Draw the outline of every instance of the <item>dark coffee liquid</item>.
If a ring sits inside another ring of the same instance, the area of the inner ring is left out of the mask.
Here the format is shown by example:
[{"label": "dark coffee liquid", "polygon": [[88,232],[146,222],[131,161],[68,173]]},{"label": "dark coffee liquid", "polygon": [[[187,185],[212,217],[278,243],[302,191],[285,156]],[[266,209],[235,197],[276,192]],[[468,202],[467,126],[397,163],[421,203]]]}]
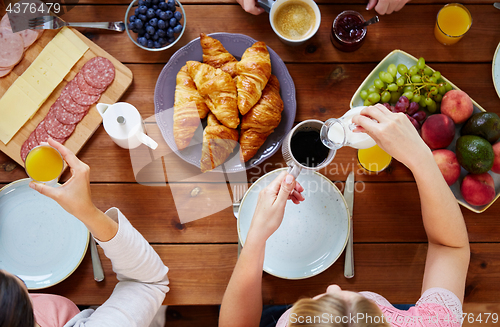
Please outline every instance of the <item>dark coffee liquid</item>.
[{"label": "dark coffee liquid", "polygon": [[329,149],[323,144],[321,140],[319,131],[300,131],[293,135],[291,141],[290,148],[292,155],[298,162],[307,167],[316,167],[322,164],[327,158],[329,153]]}]

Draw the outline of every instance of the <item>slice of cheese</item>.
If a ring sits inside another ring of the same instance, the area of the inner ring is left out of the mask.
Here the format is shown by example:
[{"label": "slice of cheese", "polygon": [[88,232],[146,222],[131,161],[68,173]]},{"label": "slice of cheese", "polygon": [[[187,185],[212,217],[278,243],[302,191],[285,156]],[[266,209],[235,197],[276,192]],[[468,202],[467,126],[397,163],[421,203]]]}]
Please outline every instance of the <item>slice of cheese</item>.
[{"label": "slice of cheese", "polygon": [[64,75],[62,76],[57,72],[49,67],[46,63],[41,60],[37,58],[32,64],[31,66],[35,68],[41,75],[45,77],[52,87],[52,92],[63,79]]},{"label": "slice of cheese", "polygon": [[41,94],[45,101],[50,95],[57,85],[55,85],[42,75],[39,71],[35,66],[31,65],[18,79],[23,79],[27,82],[33,87]]},{"label": "slice of cheese", "polygon": [[64,27],[60,32],[60,34],[64,35],[67,39],[75,45],[78,49],[84,53],[89,49],[89,48],[86,43],[73,32],[70,28],[66,27]]},{"label": "slice of cheese", "polygon": [[44,54],[45,53],[47,57],[54,58],[60,62],[61,66],[60,67],[69,72],[69,71],[73,66],[76,62],[73,60],[66,54],[56,45],[53,43],[48,43],[41,53],[40,52],[39,56]]},{"label": "slice of cheese", "polygon": [[[40,60],[46,64],[47,64],[50,69],[51,69],[63,78],[67,75],[72,66],[68,65],[66,65],[61,59],[60,61],[61,55],[61,53],[58,54],[59,58],[55,55],[49,51],[44,51],[47,49],[43,49],[45,50],[41,53],[40,53],[36,60]],[[67,57],[68,59],[69,61],[69,57]]]},{"label": "slice of cheese", "polygon": [[0,140],[6,145],[32,115],[38,110],[39,106],[28,97],[25,94],[20,88],[13,84],[7,91],[0,100],[0,118]]},{"label": "slice of cheese", "polygon": [[16,86],[29,98],[39,107],[44,103],[45,99],[35,88],[24,79],[20,78],[18,78],[15,83]]},{"label": "slice of cheese", "polygon": [[68,40],[65,36],[60,33],[59,33],[53,38],[52,42],[56,45],[66,54],[73,60],[77,61],[81,58],[82,54],[83,54],[81,50],[76,47],[72,42]]}]

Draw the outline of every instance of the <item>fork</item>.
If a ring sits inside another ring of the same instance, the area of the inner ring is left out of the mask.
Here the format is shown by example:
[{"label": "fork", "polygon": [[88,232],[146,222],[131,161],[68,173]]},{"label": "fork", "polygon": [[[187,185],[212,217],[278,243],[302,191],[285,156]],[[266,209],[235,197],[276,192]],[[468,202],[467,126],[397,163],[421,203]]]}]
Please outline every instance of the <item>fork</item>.
[{"label": "fork", "polygon": [[238,219],[238,214],[241,201],[245,193],[246,189],[246,185],[242,184],[238,184],[233,186],[233,213],[236,219]]},{"label": "fork", "polygon": [[72,23],[66,22],[62,19],[56,16],[38,16],[40,17],[33,18],[29,20],[29,27],[32,29],[57,29],[61,28],[65,26],[78,27],[94,28],[103,29],[121,32],[125,31],[125,26],[122,21],[116,22],[84,22]]}]

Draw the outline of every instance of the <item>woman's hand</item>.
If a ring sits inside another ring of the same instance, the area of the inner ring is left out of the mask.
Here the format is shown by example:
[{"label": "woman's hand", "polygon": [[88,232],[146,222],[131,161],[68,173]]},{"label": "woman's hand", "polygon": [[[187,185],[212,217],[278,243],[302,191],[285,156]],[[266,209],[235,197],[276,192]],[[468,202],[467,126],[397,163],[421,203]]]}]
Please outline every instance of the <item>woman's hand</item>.
[{"label": "woman's hand", "polygon": [[237,1],[245,11],[254,15],[258,15],[263,13],[265,10],[257,5],[257,1],[255,0],[237,0]]},{"label": "woman's hand", "polygon": [[369,0],[368,4],[366,8],[368,10],[370,10],[374,8],[380,15],[389,14],[396,12],[402,9],[407,2],[409,2],[409,0]]},{"label": "woman's hand", "polygon": [[97,210],[91,199],[90,184],[89,177],[90,171],[89,166],[81,161],[67,148],[50,137],[48,143],[59,151],[66,162],[70,166],[72,176],[68,181],[61,186],[57,188],[34,182],[30,182],[30,187],[36,190],[42,194],[51,198],[54,200],[69,213],[80,219],[90,216]]},{"label": "woman's hand", "polygon": [[353,117],[353,122],[360,127],[353,131],[365,132],[372,137],[381,148],[393,157],[407,166],[411,169],[418,167],[422,161],[427,159],[432,155],[431,151],[423,141],[413,125],[405,114],[401,113],[392,113],[384,106],[379,103],[374,106],[370,106],[363,109],[359,115]]},{"label": "woman's hand", "polygon": [[254,214],[247,239],[254,239],[265,242],[278,228],[282,221],[287,200],[291,199],[295,204],[299,204],[304,198],[301,193],[305,190],[300,184],[296,182],[293,176],[283,172],[259,193],[258,202]]}]

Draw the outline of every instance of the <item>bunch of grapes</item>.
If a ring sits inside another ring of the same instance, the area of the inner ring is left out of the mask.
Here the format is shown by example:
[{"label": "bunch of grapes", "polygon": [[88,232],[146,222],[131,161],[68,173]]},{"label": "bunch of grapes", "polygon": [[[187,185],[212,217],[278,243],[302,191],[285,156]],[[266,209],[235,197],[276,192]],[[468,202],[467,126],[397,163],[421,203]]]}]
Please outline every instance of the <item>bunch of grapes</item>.
[{"label": "bunch of grapes", "polygon": [[388,103],[383,103],[384,106],[391,111],[397,113],[405,113],[406,115],[417,130],[420,131],[421,127],[427,116],[425,112],[421,110],[419,104],[416,102],[410,102],[406,96],[401,96],[398,100],[394,106],[393,106]]},{"label": "bunch of grapes", "polygon": [[391,63],[386,70],[379,73],[379,78],[375,80],[373,85],[366,90],[362,90],[360,94],[365,106],[372,105],[378,103],[395,103],[399,100],[401,96],[405,96],[409,101],[418,103],[421,108],[426,108],[431,113],[436,112],[444,94],[448,91],[452,89],[451,85],[443,80],[439,71],[434,71],[425,65],[425,59],[422,57],[418,59],[417,64],[409,68],[403,64],[396,65]]}]

